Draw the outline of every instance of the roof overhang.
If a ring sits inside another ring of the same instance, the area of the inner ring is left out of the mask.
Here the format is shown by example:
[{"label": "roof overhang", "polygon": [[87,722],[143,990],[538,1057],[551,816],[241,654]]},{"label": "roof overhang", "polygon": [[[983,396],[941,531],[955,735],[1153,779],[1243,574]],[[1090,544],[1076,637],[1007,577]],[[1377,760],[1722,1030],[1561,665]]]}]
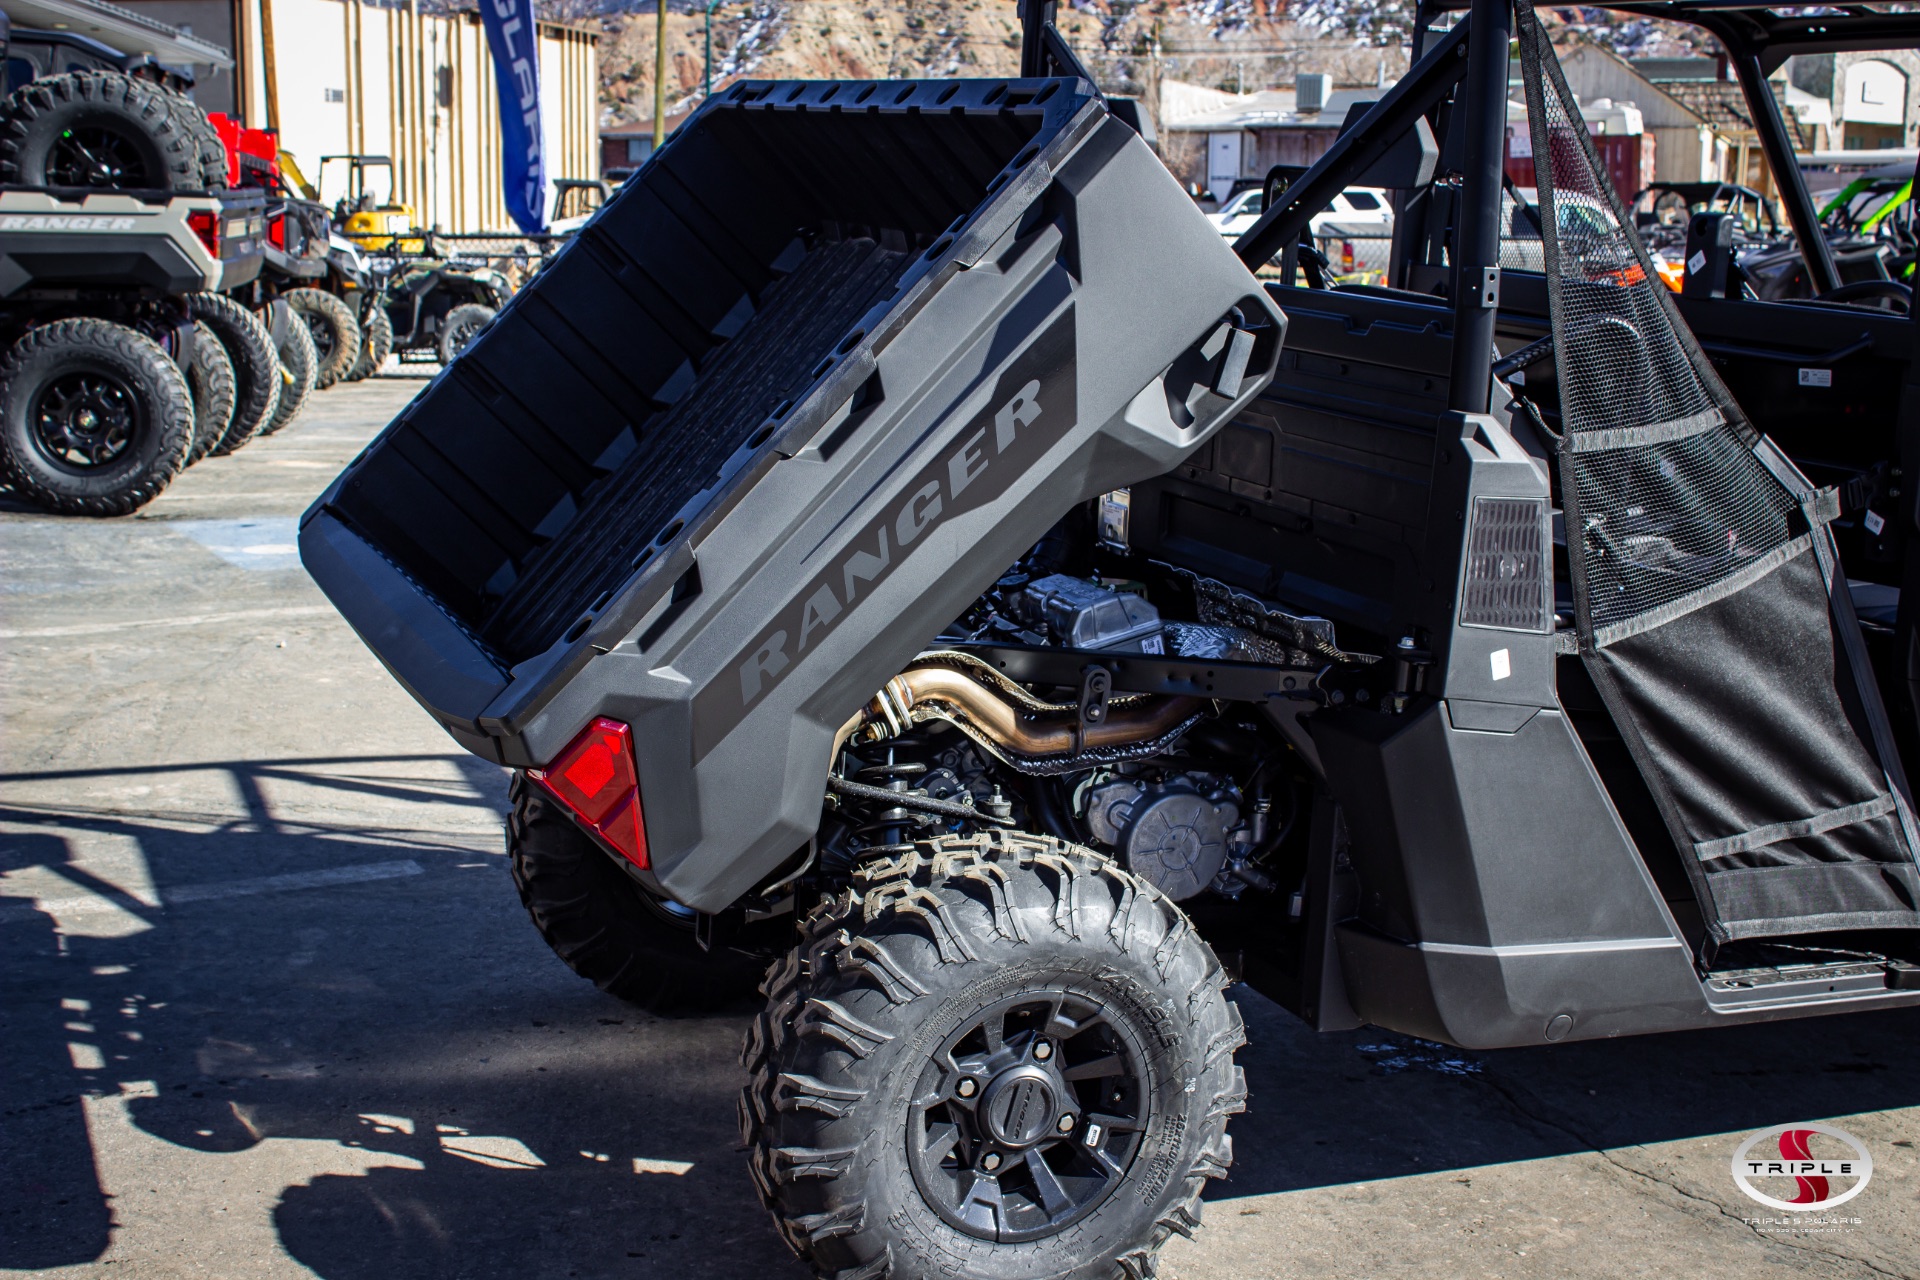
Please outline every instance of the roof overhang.
[{"label": "roof overhang", "polygon": [[15,27],[64,30],[91,37],[127,55],[148,54],[161,63],[229,69],[235,65],[229,51],[164,23],[103,0],[0,0],[0,9]]}]

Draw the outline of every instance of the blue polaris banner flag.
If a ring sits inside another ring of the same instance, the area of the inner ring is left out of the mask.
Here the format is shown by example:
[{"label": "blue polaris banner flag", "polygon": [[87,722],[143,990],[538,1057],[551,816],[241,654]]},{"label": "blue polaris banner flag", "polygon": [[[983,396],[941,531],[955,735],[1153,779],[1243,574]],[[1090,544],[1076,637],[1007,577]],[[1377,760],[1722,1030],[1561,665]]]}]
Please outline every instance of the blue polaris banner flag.
[{"label": "blue polaris banner flag", "polygon": [[532,0],[481,0],[480,9],[495,67],[502,129],[504,200],[509,213],[522,231],[532,235],[546,230],[546,179],[540,109],[537,21]]}]

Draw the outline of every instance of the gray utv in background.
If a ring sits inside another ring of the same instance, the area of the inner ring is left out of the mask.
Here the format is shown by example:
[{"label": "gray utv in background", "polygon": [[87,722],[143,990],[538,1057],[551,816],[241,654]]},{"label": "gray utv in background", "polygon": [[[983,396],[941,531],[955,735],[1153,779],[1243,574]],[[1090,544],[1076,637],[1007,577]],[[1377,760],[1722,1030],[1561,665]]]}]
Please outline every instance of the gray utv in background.
[{"label": "gray utv in background", "polygon": [[[1881,1007],[1920,1000],[1913,819],[1895,737],[1837,557],[1851,498],[1813,483],[1745,415],[1656,281],[1527,5],[1482,0],[1450,31],[1423,12],[1421,57],[1229,248],[1150,151],[1135,104],[1101,99],[1037,2],[1026,6],[1024,78],[1009,81],[739,82],[707,102],[307,512],[299,540],[308,570],[398,681],[468,750],[513,770],[509,847],[521,896],[541,934],[582,977],[653,1010],[713,1006],[760,986],[740,1115],[751,1174],[785,1239],[824,1276],[1146,1277],[1168,1235],[1197,1227],[1203,1185],[1230,1168],[1226,1119],[1244,1106],[1240,1019],[1222,989],[1238,976],[1322,1030],[1377,1025],[1479,1049]],[[1394,189],[1399,243],[1390,285],[1333,289],[1307,235],[1312,215],[1350,184]],[[1504,116],[1511,35],[1520,36],[1544,218],[1531,279],[1500,273]]]}]

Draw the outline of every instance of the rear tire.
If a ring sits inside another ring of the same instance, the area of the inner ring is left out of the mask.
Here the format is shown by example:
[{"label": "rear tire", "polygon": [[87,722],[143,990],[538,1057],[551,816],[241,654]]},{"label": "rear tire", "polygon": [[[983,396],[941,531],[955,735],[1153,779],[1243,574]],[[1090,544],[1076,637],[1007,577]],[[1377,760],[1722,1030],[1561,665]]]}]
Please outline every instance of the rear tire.
[{"label": "rear tire", "polygon": [[336,295],[316,288],[303,288],[290,291],[283,296],[297,319],[305,324],[315,350],[315,389],[324,390],[345,378],[359,360],[363,340],[359,324],[347,303]]},{"label": "rear tire", "polygon": [[187,295],[188,313],[211,329],[225,351],[233,368],[235,383],[235,405],[227,431],[210,451],[216,455],[230,454],[247,443],[269,422],[278,405],[281,384],[280,367],[269,331],[255,314],[231,297],[214,292]]},{"label": "rear tire", "polygon": [[741,1105],[742,1134],[755,1183],[785,1240],[823,1276],[900,1280],[1141,1280],[1169,1235],[1197,1229],[1205,1180],[1226,1175],[1232,1157],[1226,1118],[1244,1109],[1244,1075],[1231,1059],[1246,1037],[1217,960],[1175,904],[1107,858],[1066,842],[1020,832],[928,839],[856,873],[853,887],[812,916],[800,944],[767,976],[768,1007],[750,1028],[742,1058],[751,1075]]},{"label": "rear tire", "polygon": [[165,90],[116,72],[76,71],[31,81],[0,103],[0,183],[104,189],[202,190],[208,188],[202,129],[211,130],[192,103]]},{"label": "rear tire", "polygon": [[442,365],[449,365],[465,349],[496,316],[495,309],[484,305],[469,303],[453,308],[447,315],[441,326],[437,344],[437,351]]},{"label": "rear tire", "polygon": [[391,320],[377,295],[372,297],[364,308],[360,322],[362,341],[360,353],[346,380],[351,382],[363,380],[378,372],[384,365],[392,351],[394,336]]},{"label": "rear tire", "polygon": [[508,821],[507,841],[514,879],[522,902],[543,939],[570,968],[611,995],[657,1014],[688,1013],[720,1007],[751,995],[765,968],[765,960],[719,947],[704,951],[695,939],[693,918],[647,893],[541,788],[516,772],[508,789],[513,809]]},{"label": "rear tire", "polygon": [[188,376],[194,411],[194,435],[187,461],[189,466],[200,460],[224,438],[234,415],[236,393],[234,369],[224,347],[207,323],[195,321],[194,326],[194,346]]},{"label": "rear tire", "polygon": [[154,499],[186,463],[194,433],[193,406],[187,382],[172,358],[154,341],[132,330],[94,317],[58,320],[27,332],[0,363],[0,469],[17,493],[45,508],[59,513],[105,516],[126,515]]},{"label": "rear tire", "polygon": [[279,362],[285,372],[279,402],[272,417],[262,431],[261,435],[271,435],[290,423],[304,408],[315,388],[317,355],[307,327],[297,315],[289,317],[285,337],[278,349]]}]

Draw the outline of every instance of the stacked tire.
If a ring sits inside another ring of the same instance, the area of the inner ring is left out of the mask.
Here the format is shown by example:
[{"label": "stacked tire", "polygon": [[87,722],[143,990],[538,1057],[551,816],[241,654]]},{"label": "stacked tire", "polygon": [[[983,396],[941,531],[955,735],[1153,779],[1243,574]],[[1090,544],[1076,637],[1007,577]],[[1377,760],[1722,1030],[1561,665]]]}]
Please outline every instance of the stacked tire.
[{"label": "stacked tire", "polygon": [[14,91],[0,106],[0,183],[70,188],[202,191],[227,185],[225,150],[204,113],[194,102],[159,86],[116,73],[88,69],[34,80]]}]

